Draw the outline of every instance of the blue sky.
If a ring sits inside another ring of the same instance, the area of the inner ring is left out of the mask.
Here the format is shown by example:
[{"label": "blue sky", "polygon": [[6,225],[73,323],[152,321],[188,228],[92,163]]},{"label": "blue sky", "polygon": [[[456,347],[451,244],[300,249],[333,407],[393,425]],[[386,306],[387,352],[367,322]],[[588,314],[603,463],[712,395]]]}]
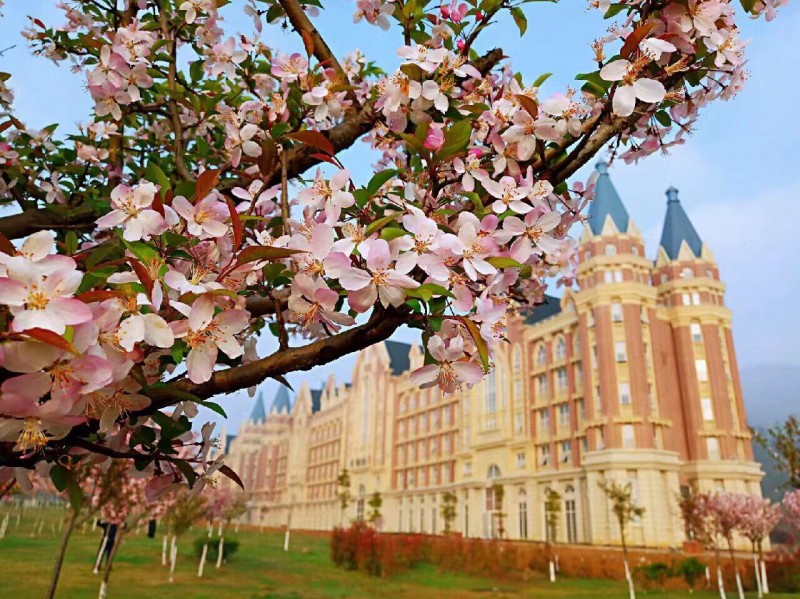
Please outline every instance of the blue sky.
[{"label": "blue sky", "polygon": [[[734,332],[742,368],[773,362],[800,367],[800,311],[793,306],[800,294],[800,275],[795,261],[800,252],[800,236],[796,231],[800,215],[800,121],[792,115],[800,92],[800,3],[793,2],[771,23],[742,19],[743,37],[751,41],[747,53],[751,75],[744,91],[731,101],[709,106],[689,142],[665,156],[653,156],[634,166],[614,165],[611,175],[631,215],[645,236],[648,255],[655,255],[665,209],[664,189],[673,184],[680,189],[682,202],[701,236],[717,257],[727,290],[726,300],[734,314]],[[587,11],[583,0],[562,0],[561,4],[533,3],[525,6],[530,28],[522,40],[510,18],[489,31],[476,47],[480,51],[500,45],[529,83],[542,73],[552,72],[543,93],[559,92],[572,82],[575,74],[591,69],[590,41],[603,34],[607,26],[596,11]],[[0,58],[0,71],[11,71],[18,116],[32,128],[59,122],[65,132],[88,116],[90,102],[81,77],[70,73],[68,65],[57,67],[45,59],[31,57],[19,33],[31,14],[50,24],[61,23],[55,0],[8,0],[0,24],[0,50],[17,43]],[[387,33],[363,23],[352,25],[353,2],[344,0],[328,0],[329,9],[315,23],[338,57],[357,48],[389,72],[400,63],[394,51],[400,39],[396,31]],[[331,373],[348,381],[353,361],[351,356],[332,365],[288,377],[296,389],[304,379],[315,386]],[[368,179],[373,158],[362,143],[345,154],[344,161],[359,182]],[[261,37],[269,45],[288,51],[301,49],[295,34],[270,26]],[[223,10],[229,32],[252,32],[252,23],[239,12],[242,2],[236,0]],[[229,432],[248,414],[252,401],[242,398],[223,402],[231,418]],[[278,384],[270,381],[263,385],[266,397],[272,397]],[[400,331],[398,339],[416,341],[414,331]]]}]

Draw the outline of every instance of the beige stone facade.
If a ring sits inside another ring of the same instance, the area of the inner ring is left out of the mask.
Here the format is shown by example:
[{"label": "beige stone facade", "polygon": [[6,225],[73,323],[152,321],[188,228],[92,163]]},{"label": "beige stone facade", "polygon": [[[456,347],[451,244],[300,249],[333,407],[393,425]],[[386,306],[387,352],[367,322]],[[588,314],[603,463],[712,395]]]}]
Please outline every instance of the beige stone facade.
[{"label": "beige stone facade", "polygon": [[[441,497],[446,490],[457,494],[455,530],[472,538],[498,535],[498,514],[502,512],[506,538],[545,540],[545,493],[552,488],[561,495],[561,512],[556,535],[559,542],[615,544],[619,535],[599,483],[608,479],[631,483],[635,498],[647,511],[630,529],[631,543],[644,546],[678,546],[685,539],[677,500],[693,484],[701,489],[759,493],[762,473],[753,457],[731,331],[731,314],[723,302],[724,286],[710,250],[701,242],[677,200],[677,192],[670,189],[665,229],[655,262],[646,259],[643,241],[601,165],[596,199],[580,241],[577,288],[509,323],[508,340],[497,353],[495,366],[482,384],[448,397],[435,390],[419,390],[408,381],[408,372],[422,365],[421,348],[391,341],[361,351],[348,384],[331,379],[321,391],[302,385],[293,404],[283,388],[267,413],[261,404],[230,445],[228,463],[241,475],[251,499],[251,523],[311,529],[327,529],[367,515],[369,497],[377,491],[383,498],[381,529],[391,531],[442,532]],[[339,505],[337,478],[345,468],[350,473],[352,502],[344,512]],[[503,485],[503,502],[499,506],[492,484]]]}]

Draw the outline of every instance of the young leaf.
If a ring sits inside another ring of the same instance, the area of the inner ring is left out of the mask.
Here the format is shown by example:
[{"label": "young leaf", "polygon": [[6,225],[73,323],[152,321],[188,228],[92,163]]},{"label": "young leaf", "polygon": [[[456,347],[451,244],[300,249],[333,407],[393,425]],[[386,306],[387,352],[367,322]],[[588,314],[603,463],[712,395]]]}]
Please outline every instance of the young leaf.
[{"label": "young leaf", "polygon": [[226,197],[226,202],[228,206],[234,235],[234,241],[233,252],[238,251],[242,244],[243,232],[243,225],[239,214],[236,209],[236,206],[230,198]]},{"label": "young leaf", "polygon": [[269,246],[250,246],[243,249],[239,254],[236,265],[240,265],[256,261],[261,261],[280,260],[285,259],[297,253],[303,253],[303,251],[295,249],[273,247]]},{"label": "young leaf", "polygon": [[152,297],[154,286],[155,284],[146,267],[137,259],[129,256],[127,259],[145,288],[148,297]]},{"label": "young leaf", "polygon": [[372,177],[367,185],[367,189],[370,195],[374,195],[385,183],[397,175],[399,171],[395,169],[387,169],[389,170],[382,171],[376,174]]},{"label": "young leaf", "polygon": [[461,316],[459,318],[465,325],[473,339],[476,345],[484,370],[488,370],[489,366],[489,358],[488,347],[485,341],[481,335],[480,330],[475,322],[465,317]]},{"label": "young leaf", "polygon": [[516,6],[511,8],[511,14],[520,32],[520,36],[524,35],[527,29],[528,24],[527,19],[523,11],[520,7]]},{"label": "young leaf", "polygon": [[218,183],[220,177],[221,171],[217,169],[210,169],[203,172],[198,176],[194,196],[194,204],[205,198]]},{"label": "young leaf", "polygon": [[627,37],[620,51],[620,57],[627,59],[632,55],[638,47],[640,42],[651,32],[655,29],[658,23],[657,21],[651,21],[651,22],[640,25]]},{"label": "young leaf", "polygon": [[538,106],[537,102],[528,96],[521,94],[516,94],[515,97],[520,103],[523,108],[528,112],[531,117],[535,119],[538,114]]},{"label": "young leaf", "polygon": [[285,137],[316,148],[326,153],[331,156],[335,154],[335,150],[330,140],[323,134],[321,132],[309,130],[305,130],[287,134],[286,133]]},{"label": "young leaf", "polygon": [[75,347],[65,338],[61,335],[49,330],[40,328],[30,328],[20,333],[31,338],[76,355],[80,355]]},{"label": "young leaf", "polygon": [[149,161],[145,170],[145,179],[160,186],[160,195],[163,197],[167,190],[171,188],[169,179],[167,176],[157,163]]},{"label": "young leaf", "polygon": [[438,160],[447,160],[466,150],[470,140],[472,131],[472,124],[470,120],[466,119],[453,124],[445,133],[445,140],[443,145],[437,153]]},{"label": "young leaf", "polygon": [[399,213],[392,213],[381,218],[377,219],[369,224],[365,230],[364,234],[365,238],[369,237],[369,236],[378,231],[390,223],[396,221],[401,214]]}]

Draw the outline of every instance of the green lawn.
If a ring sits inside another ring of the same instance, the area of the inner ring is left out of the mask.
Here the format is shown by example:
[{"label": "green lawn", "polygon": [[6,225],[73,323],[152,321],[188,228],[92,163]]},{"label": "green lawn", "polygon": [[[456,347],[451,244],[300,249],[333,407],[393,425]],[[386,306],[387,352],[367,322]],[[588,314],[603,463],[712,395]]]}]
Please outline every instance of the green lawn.
[{"label": "green lawn", "polygon": [[[221,599],[225,598],[274,599],[397,597],[419,598],[496,597],[626,598],[627,591],[623,584],[604,580],[560,580],[555,584],[540,580],[525,582],[507,582],[442,573],[432,566],[423,566],[390,579],[375,579],[359,573],[338,570],[329,561],[327,539],[295,533],[288,553],[283,551],[283,534],[274,533],[240,532],[240,550],[221,571],[208,564],[203,579],[197,579],[197,561],[192,552],[192,540],[203,532],[198,530],[184,538],[180,546],[175,581],[169,584],[167,568],[160,565],[161,539],[132,534],[126,535],[115,563],[108,594],[108,599],[161,599],[168,597],[191,599]],[[12,517],[6,538],[0,541],[0,599],[44,597],[48,584],[53,560],[60,534],[50,526],[63,514],[52,510],[29,510],[17,529],[16,519]],[[97,598],[99,578],[91,574],[92,562],[101,533],[88,528],[73,535],[66,558],[57,596],[61,599]],[[644,597],[690,597],[688,593],[640,593]],[[40,537],[30,537],[40,518],[45,522]],[[714,593],[695,593],[692,597],[719,597]],[[775,599],[789,595],[772,594]]]}]

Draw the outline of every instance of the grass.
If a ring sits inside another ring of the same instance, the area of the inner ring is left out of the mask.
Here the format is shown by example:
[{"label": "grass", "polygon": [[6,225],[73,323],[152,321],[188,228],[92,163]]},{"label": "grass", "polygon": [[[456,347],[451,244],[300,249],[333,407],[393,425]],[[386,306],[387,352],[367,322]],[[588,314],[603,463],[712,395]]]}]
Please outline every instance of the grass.
[{"label": "grass", "polygon": [[[627,597],[625,585],[617,581],[561,579],[555,585],[543,580],[523,582],[496,581],[441,572],[434,567],[425,565],[390,579],[379,579],[335,568],[330,562],[327,539],[311,535],[293,534],[289,553],[283,551],[283,535],[275,532],[241,532],[237,537],[240,542],[239,552],[220,570],[207,563],[203,579],[197,578],[197,559],[193,553],[193,540],[204,532],[198,529],[181,539],[174,583],[169,584],[167,568],[161,566],[161,535],[149,540],[144,534],[126,534],[115,563],[109,586],[108,599],[161,599],[171,597],[186,599],[236,599],[397,598],[451,598],[508,597],[598,599]],[[48,587],[54,556],[60,537],[58,526],[63,511],[29,509],[17,528],[16,518],[12,516],[6,538],[0,541],[0,599],[43,597]],[[100,577],[91,574],[94,555],[100,543],[100,530],[87,529],[76,531],[71,539],[57,593],[59,599],[93,599],[97,597]],[[651,592],[640,596],[665,598],[691,597],[685,592]],[[38,522],[44,522],[41,536],[31,536],[32,529],[39,529]],[[696,593],[692,597],[718,597],[716,593]],[[791,596],[772,594],[773,599]]]}]

